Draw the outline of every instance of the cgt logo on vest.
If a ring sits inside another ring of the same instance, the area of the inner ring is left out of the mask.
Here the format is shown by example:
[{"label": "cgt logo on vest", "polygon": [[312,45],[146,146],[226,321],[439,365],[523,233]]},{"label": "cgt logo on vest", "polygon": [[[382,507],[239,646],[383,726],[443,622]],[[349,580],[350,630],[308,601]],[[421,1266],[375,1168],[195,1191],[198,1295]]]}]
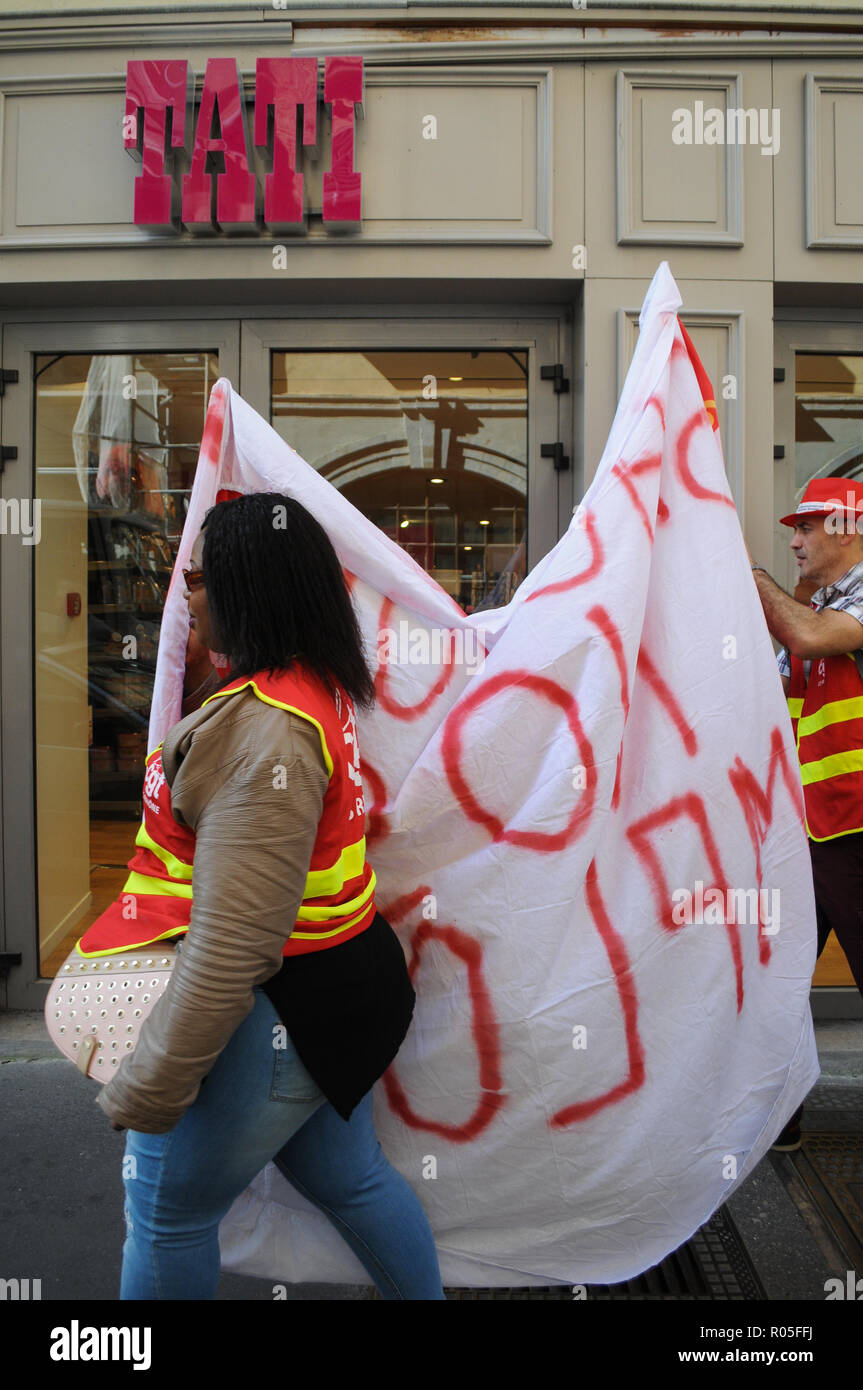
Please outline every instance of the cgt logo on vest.
[{"label": "cgt logo on vest", "polygon": [[348,776],[357,789],[354,806],[350,811],[348,819],[352,820],[356,817],[362,820],[365,814],[365,807],[363,795],[360,758],[354,709],[352,701],[348,700],[344,709],[339,690],[335,689],[336,712],[340,721],[345,744],[351,749],[346,767]]},{"label": "cgt logo on vest", "polygon": [[[177,231],[180,224],[192,232],[259,230],[260,221],[271,232],[305,230],[303,175],[297,167],[298,113],[302,110],[302,144],[314,148],[317,143],[318,60],[314,58],[264,57],[257,59],[254,110],[254,146],[262,155],[255,159],[249,140],[242,80],[235,58],[208,59],[193,137],[191,112],[195,81],[185,60],[133,60],[128,62],[123,132],[125,149],[143,165],[134,183],[134,223],[151,231]],[[361,174],[354,169],[355,117],[363,114],[363,58],[332,56],[324,60],[323,99],[331,109],[330,169],[323,174],[322,219],[329,229],[355,227],[361,222]],[[257,168],[266,166],[261,200]]]},{"label": "cgt logo on vest", "polygon": [[155,814],[160,814],[160,808],[158,800],[160,791],[166,779],[162,767],[160,758],[156,758],[148,765],[143,784],[143,798],[150,810]]}]

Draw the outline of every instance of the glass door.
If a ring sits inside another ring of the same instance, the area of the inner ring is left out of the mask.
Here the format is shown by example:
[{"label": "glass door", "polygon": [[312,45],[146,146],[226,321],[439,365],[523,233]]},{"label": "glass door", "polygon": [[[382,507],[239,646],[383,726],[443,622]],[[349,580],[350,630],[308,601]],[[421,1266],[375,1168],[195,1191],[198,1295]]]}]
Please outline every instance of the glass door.
[{"label": "glass door", "polygon": [[[18,459],[4,471],[5,494],[32,517],[31,536],[3,537],[3,593],[16,593],[17,603],[3,605],[4,794],[7,901],[19,899],[14,917],[30,964],[26,993],[39,977],[51,977],[86,928],[122,890],[139,823],[147,731],[161,616],[195,470],[209,392],[219,374],[237,373],[238,326],[215,323],[9,329],[3,364],[18,366],[19,383],[6,391],[3,435],[18,448]],[[10,998],[12,1007],[36,1006]]]},{"label": "glass door", "polygon": [[417,322],[271,320],[243,323],[243,394],[291,446],[428,571],[467,613],[507,603],[528,570],[559,538],[560,479],[564,479],[566,523],[571,511],[571,474],[556,472],[537,445],[559,439],[558,396],[540,377],[539,366],[557,360],[557,321],[515,324],[508,336],[505,324]]},{"label": "glass door", "polygon": [[[414,557],[467,612],[507,603],[526,573],[555,543],[571,518],[576,470],[558,471],[541,447],[572,439],[572,397],[558,393],[539,368],[567,361],[566,323],[558,312],[538,310],[536,319],[379,317],[271,319],[16,325],[4,329],[3,365],[19,373],[0,401],[1,442],[18,450],[2,472],[6,528],[0,549],[3,836],[6,929],[0,948],[22,955],[22,967],[10,971],[5,1002],[12,1008],[41,1008],[48,979],[86,928],[122,888],[138,825],[147,725],[162,607],[193,477],[209,390],[224,375],[295,449]],[[206,679],[207,654],[187,653],[189,686]]]},{"label": "glass door", "polygon": [[[776,323],[776,365],[779,369],[776,388],[775,441],[782,456],[776,460],[774,511],[777,518],[794,510],[808,482],[814,478],[835,476],[863,480],[863,323],[829,321],[815,313],[810,319]],[[836,1005],[842,1017],[863,1015],[863,1008],[844,954],[832,932],[812,979],[826,1006],[830,991],[842,991]],[[777,524],[773,574],[799,600],[807,602],[816,585],[797,580],[789,545],[791,531]]]}]

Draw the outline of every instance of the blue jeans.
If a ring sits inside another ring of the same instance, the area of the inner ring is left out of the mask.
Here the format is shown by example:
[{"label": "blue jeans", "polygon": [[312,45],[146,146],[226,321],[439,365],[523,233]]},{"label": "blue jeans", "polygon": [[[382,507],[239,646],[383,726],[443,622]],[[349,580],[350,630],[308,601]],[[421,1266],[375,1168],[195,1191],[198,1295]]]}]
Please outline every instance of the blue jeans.
[{"label": "blue jeans", "polygon": [[123,1251],[120,1300],[194,1300],[215,1298],[220,1272],[218,1225],[233,1203],[271,1158],[297,1190],[318,1207],[356,1254],[385,1300],[444,1300],[434,1240],[425,1213],[414,1191],[385,1158],[374,1131],[371,1091],[345,1121],[324,1098],[287,1036],[285,1048],[274,1047],[274,1029],[281,1021],[266,994],[256,988],[254,1008],[233,1035],[201,1087],[197,1099],[172,1131],[158,1135],[128,1130],[124,1168],[127,1234]]}]

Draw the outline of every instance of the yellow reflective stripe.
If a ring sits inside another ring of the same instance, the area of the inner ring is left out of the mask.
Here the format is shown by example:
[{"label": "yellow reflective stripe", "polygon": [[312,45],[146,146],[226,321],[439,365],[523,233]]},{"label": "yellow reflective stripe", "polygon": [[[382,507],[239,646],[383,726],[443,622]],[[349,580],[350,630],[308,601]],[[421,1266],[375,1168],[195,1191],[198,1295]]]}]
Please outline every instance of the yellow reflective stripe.
[{"label": "yellow reflective stripe", "polygon": [[816,761],[801,764],[802,785],[808,785],[837,776],[863,770],[863,749],[858,749],[845,753],[837,753]]},{"label": "yellow reflective stripe", "polygon": [[289,939],[318,940],[332,937],[348,930],[359,922],[368,910],[368,903],[365,908],[354,916],[351,920],[330,931],[310,932],[294,930]]},{"label": "yellow reflective stripe", "polygon": [[146,830],[145,822],[142,823],[135,840],[136,845],[149,850],[164,864],[171,878],[191,881],[193,872],[193,866],[178,858],[168,850],[156,843]]},{"label": "yellow reflective stripe", "polygon": [[333,894],[339,892],[346,881],[360,876],[364,870],[366,840],[364,836],[360,841],[345,848],[336,862],[328,868],[319,870],[310,870],[307,875],[304,894],[306,898]]},{"label": "yellow reflective stripe", "polygon": [[253,678],[251,678],[241,685],[221,691],[217,691],[202,702],[202,706],[211,700],[236,693],[250,686],[254,689],[257,696],[263,701],[272,705],[295,713],[313,724],[317,728],[321,741],[323,754],[329,777],[333,775],[334,764],[328,748],[323,728],[319,722],[306,711],[264,694],[258,687]]},{"label": "yellow reflective stripe", "polygon": [[127,894],[157,896],[173,896],[191,900],[193,896],[192,886],[168,880],[159,879],[153,876],[132,872],[127,879],[123,889],[123,895]]},{"label": "yellow reflective stripe", "polygon": [[804,701],[802,697],[793,697],[788,699],[788,708],[791,718],[799,718],[802,712],[803,705]]},{"label": "yellow reflective stripe", "polygon": [[80,941],[76,943],[74,950],[77,954],[86,959],[129,954],[137,950],[143,950],[161,941],[188,931],[188,924],[180,927],[173,927],[156,937],[148,937],[142,942],[130,944],[121,948],[112,948],[107,950],[88,952],[83,952],[80,948]]},{"label": "yellow reflective stripe", "polygon": [[373,870],[368,885],[357,897],[344,902],[323,907],[304,907],[301,903],[297,916],[297,920],[311,923],[316,921],[325,922],[345,913],[367,905],[373,893],[376,882],[376,877]]},{"label": "yellow reflective stripe", "polygon": [[851,834],[856,834],[863,830],[863,826],[857,826],[838,832],[834,835],[826,836],[814,836],[810,830],[807,821],[807,832],[810,839],[820,843],[830,841]]},{"label": "yellow reflective stripe", "polygon": [[829,702],[813,713],[801,718],[798,728],[800,739],[830,725],[857,718],[863,718],[863,695]]}]

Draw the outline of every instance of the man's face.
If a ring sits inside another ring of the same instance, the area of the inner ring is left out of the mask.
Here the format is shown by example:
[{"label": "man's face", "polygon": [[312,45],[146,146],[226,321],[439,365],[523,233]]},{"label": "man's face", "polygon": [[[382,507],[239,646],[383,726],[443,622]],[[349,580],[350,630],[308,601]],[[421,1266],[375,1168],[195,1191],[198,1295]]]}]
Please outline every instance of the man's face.
[{"label": "man's face", "polygon": [[828,518],[815,516],[803,519],[794,528],[790,544],[796,560],[799,578],[817,583],[819,587],[830,583],[839,578],[861,558],[861,539],[853,529],[847,536],[840,531],[825,531],[825,523]]}]

